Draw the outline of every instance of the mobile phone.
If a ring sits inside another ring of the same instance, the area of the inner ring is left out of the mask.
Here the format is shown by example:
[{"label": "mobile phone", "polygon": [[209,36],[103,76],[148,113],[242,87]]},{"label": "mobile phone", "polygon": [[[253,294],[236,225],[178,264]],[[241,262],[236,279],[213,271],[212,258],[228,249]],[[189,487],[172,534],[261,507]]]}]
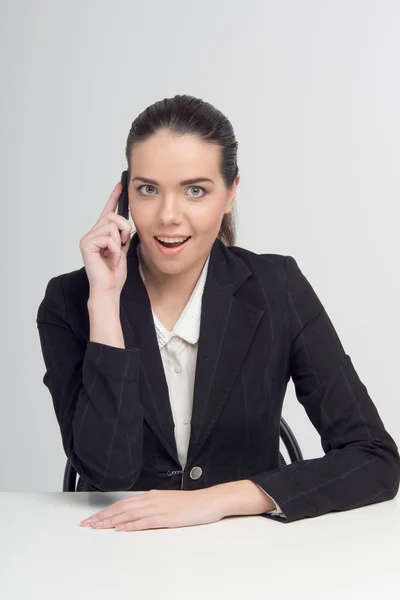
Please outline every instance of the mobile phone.
[{"label": "mobile phone", "polygon": [[130,218],[129,217],[129,213],[128,190],[128,183],[127,179],[128,175],[128,171],[124,170],[121,175],[122,192],[118,200],[117,209],[117,214],[122,216],[126,219]]},{"label": "mobile phone", "polygon": [[[128,220],[129,216],[128,188],[128,184],[127,179],[128,175],[128,171],[124,170],[121,175],[121,179],[122,189],[117,205],[117,214],[122,216]],[[120,245],[124,246],[126,245],[126,241]]]}]

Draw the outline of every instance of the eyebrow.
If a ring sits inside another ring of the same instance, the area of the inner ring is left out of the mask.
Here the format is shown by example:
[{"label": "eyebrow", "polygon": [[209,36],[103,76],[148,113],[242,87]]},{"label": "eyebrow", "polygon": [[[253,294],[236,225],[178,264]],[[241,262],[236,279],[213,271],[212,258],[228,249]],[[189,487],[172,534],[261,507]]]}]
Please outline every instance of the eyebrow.
[{"label": "eyebrow", "polygon": [[[180,186],[189,185],[194,184],[200,182],[208,182],[215,183],[212,179],[204,177],[201,177],[197,178],[184,180],[180,182]],[[136,180],[140,180],[146,183],[153,185],[160,185],[155,180],[138,176],[136,176],[130,181],[134,182]]]}]

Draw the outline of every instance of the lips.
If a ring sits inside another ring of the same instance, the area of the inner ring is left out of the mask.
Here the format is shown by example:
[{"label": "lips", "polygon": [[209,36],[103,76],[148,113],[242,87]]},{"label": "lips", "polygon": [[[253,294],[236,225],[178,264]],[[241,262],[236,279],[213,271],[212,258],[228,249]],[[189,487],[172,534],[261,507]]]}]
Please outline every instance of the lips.
[{"label": "lips", "polygon": [[[168,248],[173,248],[178,247],[183,244],[188,240],[190,236],[188,236],[184,241],[180,242],[168,242],[162,241],[157,238],[156,238],[159,243]],[[172,239],[174,239],[173,237]]]},{"label": "lips", "polygon": [[173,244],[167,245],[160,241],[154,236],[157,248],[164,254],[169,255],[174,255],[181,252],[188,244],[191,239],[190,235],[186,240],[186,241],[180,243],[178,242]]}]

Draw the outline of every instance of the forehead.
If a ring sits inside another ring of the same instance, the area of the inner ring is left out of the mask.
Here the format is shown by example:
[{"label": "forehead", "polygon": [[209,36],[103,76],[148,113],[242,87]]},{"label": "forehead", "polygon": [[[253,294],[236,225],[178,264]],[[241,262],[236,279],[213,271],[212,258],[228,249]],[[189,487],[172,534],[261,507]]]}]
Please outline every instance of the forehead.
[{"label": "forehead", "polygon": [[152,177],[158,174],[174,172],[183,178],[190,178],[192,170],[194,177],[198,175],[201,169],[201,175],[216,179],[219,173],[220,149],[216,144],[211,144],[196,136],[190,135],[178,136],[169,131],[164,130],[158,132],[146,140],[135,145],[131,152],[131,167],[132,173],[139,173],[144,176]]}]

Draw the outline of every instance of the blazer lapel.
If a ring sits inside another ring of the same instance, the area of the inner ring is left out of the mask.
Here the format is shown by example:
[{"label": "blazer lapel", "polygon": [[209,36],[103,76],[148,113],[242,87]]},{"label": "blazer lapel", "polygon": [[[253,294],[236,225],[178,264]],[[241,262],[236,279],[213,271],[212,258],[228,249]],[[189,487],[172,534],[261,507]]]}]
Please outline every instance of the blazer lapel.
[{"label": "blazer lapel", "polygon": [[250,346],[259,323],[265,311],[248,300],[241,300],[234,295],[252,273],[244,261],[229,250],[218,238],[212,248],[208,273],[203,295],[197,360],[195,378],[190,440],[188,449],[187,464],[192,462],[204,444],[221,412],[241,366]]},{"label": "blazer lapel", "polygon": [[[206,440],[219,416],[243,361],[248,351],[264,310],[248,298],[241,300],[234,295],[252,273],[245,262],[217,239],[212,246],[206,282],[203,293],[199,340],[195,377],[190,441],[188,450],[187,465],[196,456]],[[128,271],[127,280],[121,294],[121,321],[126,347],[140,348],[141,364],[140,376],[144,377],[149,393],[140,398],[147,422],[174,459],[179,465],[174,430],[174,425],[167,384],[153,320],[150,300],[145,286],[140,276],[137,253],[137,246],[140,240],[136,231],[132,238],[128,254]]]},{"label": "blazer lapel", "polygon": [[144,380],[140,386],[140,390],[148,390],[142,393],[140,399],[146,420],[153,431],[179,465],[175,438],[173,417],[169,397],[169,392],[155,329],[150,300],[145,286],[140,275],[137,253],[137,249],[140,239],[136,231],[132,237],[127,256],[127,279],[121,293],[120,305],[121,309],[121,321],[126,347],[140,348],[140,376]]}]

